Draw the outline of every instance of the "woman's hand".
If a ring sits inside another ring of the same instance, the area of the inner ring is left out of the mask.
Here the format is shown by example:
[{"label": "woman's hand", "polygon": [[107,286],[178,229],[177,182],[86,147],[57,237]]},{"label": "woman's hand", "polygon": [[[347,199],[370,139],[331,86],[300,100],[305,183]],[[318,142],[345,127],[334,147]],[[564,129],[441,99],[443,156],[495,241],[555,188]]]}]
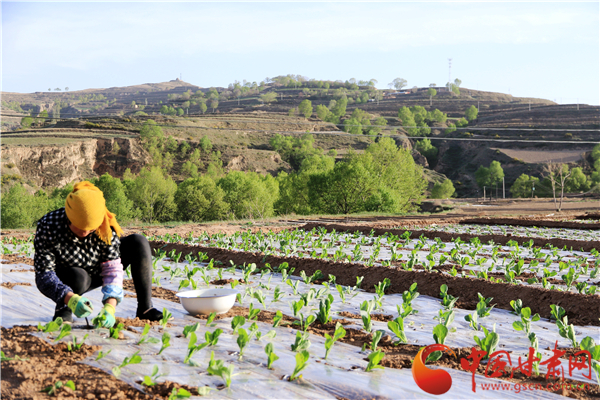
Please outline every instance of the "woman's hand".
[{"label": "woman's hand", "polygon": [[92,304],[90,300],[85,297],[77,295],[78,294],[73,294],[69,299],[67,304],[76,317],[81,318],[89,316],[93,310]]}]

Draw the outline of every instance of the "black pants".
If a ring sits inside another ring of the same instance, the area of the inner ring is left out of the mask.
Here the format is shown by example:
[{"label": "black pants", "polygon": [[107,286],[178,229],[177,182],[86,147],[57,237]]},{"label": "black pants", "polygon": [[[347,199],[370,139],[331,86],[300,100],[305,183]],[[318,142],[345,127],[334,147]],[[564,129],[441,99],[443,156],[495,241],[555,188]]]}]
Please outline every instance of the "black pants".
[{"label": "black pants", "polygon": [[[133,234],[126,237],[122,237],[120,246],[121,258],[124,269],[131,265],[131,274],[136,293],[138,304],[137,313],[141,314],[152,307],[151,295],[152,281],[152,257],[150,245],[146,238],[142,235],[137,234]],[[75,267],[63,269],[57,274],[58,278],[65,284],[71,287],[76,294],[80,295],[102,286],[102,276],[97,276],[91,277],[84,269]]]}]

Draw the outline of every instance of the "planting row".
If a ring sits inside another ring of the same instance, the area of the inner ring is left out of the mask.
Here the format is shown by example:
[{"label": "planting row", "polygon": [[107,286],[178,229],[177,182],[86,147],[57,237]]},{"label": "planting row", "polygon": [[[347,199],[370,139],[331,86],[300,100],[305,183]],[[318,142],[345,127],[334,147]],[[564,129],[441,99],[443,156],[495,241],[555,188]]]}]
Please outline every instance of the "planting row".
[{"label": "planting row", "polygon": [[314,228],[311,232],[300,230],[251,234],[244,232],[228,235],[222,234],[182,237],[168,235],[149,238],[174,243],[181,243],[234,250],[292,257],[314,258],[357,263],[368,265],[396,266],[408,271],[416,270],[437,271],[454,276],[469,276],[487,280],[538,286],[547,289],[574,291],[579,293],[592,295],[596,294],[600,268],[600,259],[598,251],[584,252],[570,251],[550,246],[543,248],[534,246],[532,241],[521,246],[516,241],[504,246],[491,243],[483,243],[475,237],[467,243],[458,238],[450,242],[444,242],[437,237],[434,241],[423,236],[412,240],[408,231],[399,236],[389,233],[382,236],[364,235],[359,232],[351,234]]}]

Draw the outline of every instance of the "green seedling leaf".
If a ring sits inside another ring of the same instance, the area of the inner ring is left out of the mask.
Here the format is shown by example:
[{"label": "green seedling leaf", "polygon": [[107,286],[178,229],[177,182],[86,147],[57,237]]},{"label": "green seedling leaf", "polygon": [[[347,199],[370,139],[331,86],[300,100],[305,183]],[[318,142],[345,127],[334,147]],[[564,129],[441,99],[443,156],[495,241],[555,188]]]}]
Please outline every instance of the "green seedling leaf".
[{"label": "green seedling leaf", "polygon": [[306,368],[310,355],[307,350],[302,350],[297,353],[295,358],[296,360],[296,365],[292,374],[288,380],[293,381],[301,377],[299,374],[302,370]]},{"label": "green seedling leaf", "polygon": [[71,325],[69,324],[63,324],[62,326],[59,334],[54,341],[56,342],[60,340],[66,336],[71,333]]},{"label": "green seedling leaf", "polygon": [[275,328],[279,326],[283,318],[283,315],[281,311],[277,309],[276,314],[273,319],[273,327]]},{"label": "green seedling leaf", "polygon": [[236,333],[238,328],[242,326],[246,323],[246,318],[243,316],[238,316],[240,315],[236,316],[232,319],[231,326],[234,333]]},{"label": "green seedling leaf", "polygon": [[274,353],[273,348],[273,343],[268,343],[265,347],[265,353],[266,353],[268,357],[267,362],[267,367],[268,369],[272,369],[272,363],[280,358]]},{"label": "green seedling leaf", "polygon": [[378,368],[383,369],[385,367],[378,365],[385,355],[385,353],[379,350],[377,351],[372,353],[368,355],[369,362],[366,368],[366,373]]}]

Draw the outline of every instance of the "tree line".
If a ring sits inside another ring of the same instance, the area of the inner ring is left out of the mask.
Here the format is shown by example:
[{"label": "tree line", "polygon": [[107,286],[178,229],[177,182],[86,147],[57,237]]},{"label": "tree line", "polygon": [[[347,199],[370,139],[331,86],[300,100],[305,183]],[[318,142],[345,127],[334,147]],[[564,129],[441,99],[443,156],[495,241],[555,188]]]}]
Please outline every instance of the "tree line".
[{"label": "tree line", "polygon": [[[214,170],[187,178],[178,184],[161,166],[151,165],[135,176],[127,170],[122,179],[106,174],[92,180],[104,193],[108,209],[124,222],[135,220],[150,223],[179,220],[197,222],[230,219],[265,218],[278,215],[299,214],[344,214],[360,212],[380,212],[399,213],[414,210],[424,196],[426,184],[421,167],[415,164],[410,152],[400,147],[390,138],[382,138],[368,147],[364,153],[349,151],[340,161],[335,162],[335,152],[324,153],[322,149],[314,147],[314,138],[308,133],[301,137],[275,136],[271,144],[292,167],[292,172],[280,172],[276,177],[250,172]],[[32,227],[45,213],[63,206],[67,195],[72,191],[72,184],[49,191],[40,190],[31,195],[20,182],[3,190],[1,202],[2,225],[6,228],[19,228]],[[151,141],[157,138],[151,135],[144,140]]]}]

